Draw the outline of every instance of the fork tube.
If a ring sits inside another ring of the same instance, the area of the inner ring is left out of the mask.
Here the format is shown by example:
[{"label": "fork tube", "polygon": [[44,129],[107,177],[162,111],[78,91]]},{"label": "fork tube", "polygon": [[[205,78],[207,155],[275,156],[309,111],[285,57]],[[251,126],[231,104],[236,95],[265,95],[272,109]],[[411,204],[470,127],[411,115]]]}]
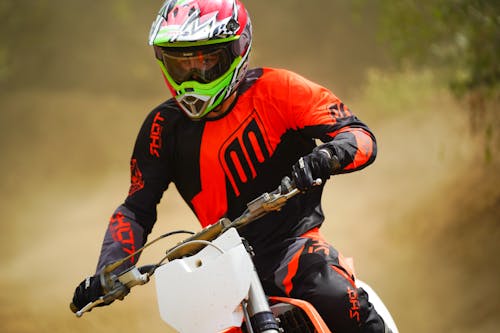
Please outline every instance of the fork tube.
[{"label": "fork tube", "polygon": [[273,314],[270,309],[268,301],[259,278],[257,273],[254,269],[252,276],[248,300],[248,311],[251,318],[252,324],[256,333],[275,333],[279,332],[279,326]]}]

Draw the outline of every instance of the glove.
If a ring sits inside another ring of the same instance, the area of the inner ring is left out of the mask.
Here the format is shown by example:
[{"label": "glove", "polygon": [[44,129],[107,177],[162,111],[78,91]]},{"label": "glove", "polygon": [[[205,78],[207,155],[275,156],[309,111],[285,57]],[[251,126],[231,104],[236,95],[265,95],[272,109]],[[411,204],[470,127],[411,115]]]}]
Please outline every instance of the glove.
[{"label": "glove", "polygon": [[73,298],[70,307],[73,312],[76,312],[80,310],[89,303],[95,301],[104,294],[102,289],[100,280],[99,276],[88,277],[81,282],[75,290]]},{"label": "glove", "polygon": [[311,153],[300,158],[296,164],[292,166],[292,178],[296,186],[301,192],[309,189],[316,184],[315,182],[318,178],[324,181],[330,178],[333,173],[338,170],[340,165],[337,157],[331,153],[330,149],[324,148],[315,148]]}]

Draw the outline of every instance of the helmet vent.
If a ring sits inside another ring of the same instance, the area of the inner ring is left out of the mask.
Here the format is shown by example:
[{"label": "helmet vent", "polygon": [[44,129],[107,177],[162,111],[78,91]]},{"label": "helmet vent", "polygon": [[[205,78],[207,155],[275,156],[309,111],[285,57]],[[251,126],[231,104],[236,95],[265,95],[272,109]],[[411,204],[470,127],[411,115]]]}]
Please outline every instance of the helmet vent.
[{"label": "helmet vent", "polygon": [[232,18],[227,24],[226,27],[228,31],[233,33],[237,31],[239,29],[239,25],[237,21]]},{"label": "helmet vent", "polygon": [[187,113],[189,117],[196,119],[196,118],[200,118],[200,114],[203,114],[203,112],[206,108],[206,103],[207,105],[208,101],[203,101],[203,100],[192,97],[188,98],[186,97],[180,101],[181,106],[186,113]]},{"label": "helmet vent", "polygon": [[192,96],[186,96],[184,99],[185,103],[190,105],[195,104],[198,99],[196,97]]},{"label": "helmet vent", "polygon": [[167,19],[168,15],[172,10],[175,6],[175,1],[169,1],[169,2],[165,4],[165,7],[163,13],[160,10],[161,16],[165,19]]}]

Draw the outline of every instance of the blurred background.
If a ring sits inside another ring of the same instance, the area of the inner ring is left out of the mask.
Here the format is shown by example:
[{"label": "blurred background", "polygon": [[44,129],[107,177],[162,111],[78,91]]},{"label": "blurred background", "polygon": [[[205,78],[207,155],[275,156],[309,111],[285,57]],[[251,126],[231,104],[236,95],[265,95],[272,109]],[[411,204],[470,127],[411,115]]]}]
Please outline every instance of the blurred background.
[{"label": "blurred background", "polygon": [[[417,1],[361,0],[273,1],[255,0],[245,2],[254,23],[252,66],[286,67],[328,87],[375,131],[380,152],[376,162],[362,172],[335,177],[328,183],[324,203],[327,219],[323,229],[328,239],[347,256],[354,256],[358,276],[373,286],[388,305],[402,332],[498,332],[500,303],[499,273],[500,215],[499,102],[500,6],[498,1],[462,0]],[[158,317],[153,283],[133,290],[126,300],[76,319],[68,308],[75,286],[87,275],[93,274],[102,239],[110,215],[125,198],[129,183],[129,159],[139,127],[148,112],[169,96],[147,40],[149,28],[162,1],[0,0],[0,206],[2,215],[0,285],[0,332],[172,332]],[[197,223],[172,186],[162,200],[154,236],[181,226],[197,230]],[[158,258],[164,247],[158,246],[142,256],[143,263]]]}]

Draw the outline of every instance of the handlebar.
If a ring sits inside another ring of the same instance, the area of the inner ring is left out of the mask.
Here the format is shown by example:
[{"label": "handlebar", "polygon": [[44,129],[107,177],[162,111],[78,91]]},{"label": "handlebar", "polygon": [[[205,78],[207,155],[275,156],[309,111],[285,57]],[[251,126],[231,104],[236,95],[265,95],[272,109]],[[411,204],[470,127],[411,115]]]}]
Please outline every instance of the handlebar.
[{"label": "handlebar", "polygon": [[[165,257],[157,264],[138,267],[134,266],[117,276],[111,273],[115,269],[131,257],[141,252],[147,247],[159,240],[173,233],[165,234],[148,243],[140,249],[132,254],[116,262],[106,265],[99,275],[101,284],[105,294],[94,301],[89,303],[79,311],[73,303],[69,304],[71,309],[77,317],[81,317],[85,312],[89,312],[95,307],[104,304],[109,304],[117,299],[122,300],[134,286],[146,284],[157,268],[162,265],[164,261],[170,261],[195,254],[206,246],[206,243],[213,240],[230,228],[234,228],[238,229],[256,220],[273,211],[279,211],[285,205],[288,200],[301,192],[290,179],[289,177],[285,177],[281,180],[281,184],[274,191],[264,193],[252,201],[247,204],[247,209],[237,218],[232,221],[226,218],[222,218],[217,222],[205,228],[182,241],[172,248],[167,251]],[[322,180],[318,179],[314,183],[315,187],[322,184]]]},{"label": "handlebar", "polygon": [[[238,217],[232,221],[226,218],[224,218],[177,244],[177,246],[167,252],[166,259],[170,260],[178,259],[188,255],[193,255],[204,247],[204,245],[193,241],[201,240],[208,241],[212,241],[228,229],[233,227],[238,229],[262,217],[272,211],[279,211],[286,203],[289,199],[300,193],[288,176],[282,179],[278,188],[271,192],[267,192],[263,194],[247,204],[247,209]],[[319,185],[323,182],[319,179],[315,181],[315,185]]]}]

